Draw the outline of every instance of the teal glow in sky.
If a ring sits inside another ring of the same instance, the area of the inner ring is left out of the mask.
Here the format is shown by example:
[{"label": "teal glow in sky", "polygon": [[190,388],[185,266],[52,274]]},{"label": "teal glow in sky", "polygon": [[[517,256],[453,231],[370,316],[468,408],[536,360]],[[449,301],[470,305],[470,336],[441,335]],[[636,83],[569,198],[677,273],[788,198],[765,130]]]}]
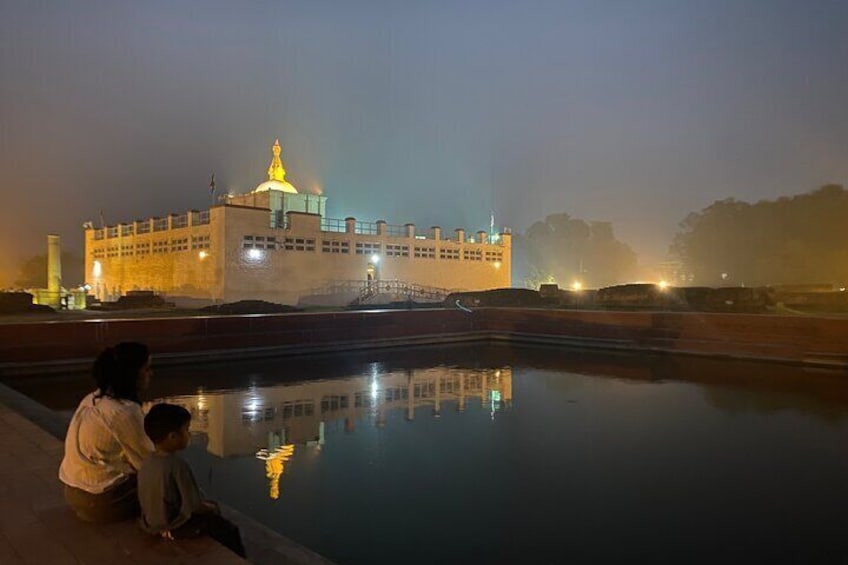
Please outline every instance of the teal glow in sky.
[{"label": "teal glow in sky", "polygon": [[619,238],[631,244],[645,264],[662,259],[677,223],[689,213],[724,197],[756,200],[807,191],[827,182],[848,183],[848,2],[763,0],[527,2],[468,0],[423,2],[314,0],[307,2],[5,2],[0,5],[0,175],[4,203],[0,210],[0,273],[15,256],[43,252],[45,233],[59,231],[67,247],[81,248],[83,220],[97,220],[101,208],[108,224],[207,205],[209,176],[214,170],[218,187],[248,190],[264,179],[274,138],[280,137],[290,180],[303,190],[321,188],[328,197],[328,215],[485,230],[492,209],[500,223],[521,231],[546,214],[563,211],[587,219],[613,221]]}]

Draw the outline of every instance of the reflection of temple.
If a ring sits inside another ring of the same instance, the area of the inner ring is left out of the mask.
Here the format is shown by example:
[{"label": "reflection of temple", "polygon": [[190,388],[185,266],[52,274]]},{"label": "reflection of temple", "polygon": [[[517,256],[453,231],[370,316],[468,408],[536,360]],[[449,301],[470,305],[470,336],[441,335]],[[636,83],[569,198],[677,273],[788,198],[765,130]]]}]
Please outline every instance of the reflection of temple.
[{"label": "reflection of temple", "polygon": [[390,410],[404,410],[407,420],[414,421],[418,407],[430,407],[429,415],[439,417],[446,408],[463,412],[472,402],[494,413],[512,404],[512,372],[511,368],[491,369],[473,369],[437,368],[380,374],[375,363],[372,375],[330,380],[311,381],[235,391],[200,393],[196,395],[172,397],[163,400],[188,408],[192,413],[191,431],[208,437],[207,451],[220,457],[254,454],[265,462],[273,499],[279,495],[278,483],[286,462],[293,454],[295,445],[304,445],[318,452],[324,444],[325,423],[343,421],[345,430],[354,431],[358,420],[370,420],[380,427],[386,424],[386,413]]},{"label": "reflection of temple", "polygon": [[287,444],[322,445],[324,423],[344,420],[346,430],[353,431],[358,419],[367,417],[379,425],[385,425],[385,412],[394,409],[404,409],[408,420],[414,420],[417,407],[430,406],[435,417],[450,405],[462,413],[470,402],[477,402],[493,411],[510,405],[512,398],[512,372],[510,368],[481,370],[471,369],[435,368],[431,369],[389,373],[330,380],[310,381],[235,391],[201,393],[196,395],[173,397],[164,400],[185,406],[193,413],[192,431],[208,435],[208,452],[221,457],[254,454],[257,449],[264,448],[270,451]]}]

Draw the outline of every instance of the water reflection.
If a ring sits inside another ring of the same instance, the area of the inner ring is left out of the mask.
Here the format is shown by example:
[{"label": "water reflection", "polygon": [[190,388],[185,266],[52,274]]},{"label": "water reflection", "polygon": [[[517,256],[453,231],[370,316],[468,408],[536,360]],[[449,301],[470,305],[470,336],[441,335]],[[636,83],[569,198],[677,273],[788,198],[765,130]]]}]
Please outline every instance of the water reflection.
[{"label": "water reflection", "polygon": [[280,498],[280,480],[295,451],[313,456],[319,455],[326,443],[325,424],[343,421],[344,432],[354,433],[359,425],[386,426],[388,411],[403,411],[406,421],[414,421],[422,406],[431,418],[440,418],[443,410],[454,410],[462,414],[472,401],[489,412],[491,418],[512,405],[512,369],[508,367],[489,369],[465,369],[441,367],[384,372],[384,367],[375,361],[363,375],[331,380],[307,381],[260,387],[252,385],[243,390],[215,391],[198,390],[197,394],[166,397],[151,402],[167,402],[185,407],[192,415],[191,432],[202,437],[207,452],[220,458],[251,455],[264,462],[270,499]]},{"label": "water reflection", "polygon": [[[783,365],[664,355],[635,355],[499,345],[412,349],[167,367],[157,370],[150,395],[188,407],[199,439],[184,453],[206,493],[339,563],[395,563],[402,554],[404,564],[561,562],[596,563],[648,562],[684,563],[844,561],[848,498],[848,385],[843,371],[823,371]],[[53,377],[19,379],[14,386],[57,410],[72,409],[91,386],[88,375],[64,379]]]}]

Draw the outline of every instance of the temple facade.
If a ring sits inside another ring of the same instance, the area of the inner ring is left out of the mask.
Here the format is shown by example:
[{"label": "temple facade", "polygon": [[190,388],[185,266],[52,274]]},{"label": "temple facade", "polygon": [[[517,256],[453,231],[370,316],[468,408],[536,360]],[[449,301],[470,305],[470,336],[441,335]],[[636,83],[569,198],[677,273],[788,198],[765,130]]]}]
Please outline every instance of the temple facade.
[{"label": "temple facade", "polygon": [[481,231],[467,235],[463,228],[446,234],[437,226],[421,231],[413,224],[393,225],[384,221],[364,222],[352,218],[336,219],[326,217],[326,195],[302,193],[287,181],[278,140],[274,145],[267,180],[248,193],[227,196],[208,210],[194,210],[96,228],[89,223],[85,231],[86,281],[99,300],[114,300],[132,290],[151,290],[179,303],[218,303],[252,299],[289,304],[343,305],[358,300],[363,302],[399,299],[437,299],[452,290],[481,290],[511,286],[511,234]]}]

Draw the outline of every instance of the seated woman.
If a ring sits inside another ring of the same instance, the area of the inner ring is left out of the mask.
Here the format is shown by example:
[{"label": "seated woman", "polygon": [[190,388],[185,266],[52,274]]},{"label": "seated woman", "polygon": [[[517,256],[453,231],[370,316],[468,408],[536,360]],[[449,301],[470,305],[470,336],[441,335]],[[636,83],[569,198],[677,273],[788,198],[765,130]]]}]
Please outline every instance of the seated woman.
[{"label": "seated woman", "polygon": [[152,374],[149,350],[144,344],[127,342],[106,349],[96,359],[92,370],[98,388],[82,400],[71,420],[65,442],[65,454],[59,470],[59,477],[65,486],[65,499],[81,520],[101,523],[125,520],[139,515],[140,511],[137,494],[137,473],[144,458],[154,451],[154,446],[144,431],[143,422],[144,418],[138,393],[146,389]]}]

